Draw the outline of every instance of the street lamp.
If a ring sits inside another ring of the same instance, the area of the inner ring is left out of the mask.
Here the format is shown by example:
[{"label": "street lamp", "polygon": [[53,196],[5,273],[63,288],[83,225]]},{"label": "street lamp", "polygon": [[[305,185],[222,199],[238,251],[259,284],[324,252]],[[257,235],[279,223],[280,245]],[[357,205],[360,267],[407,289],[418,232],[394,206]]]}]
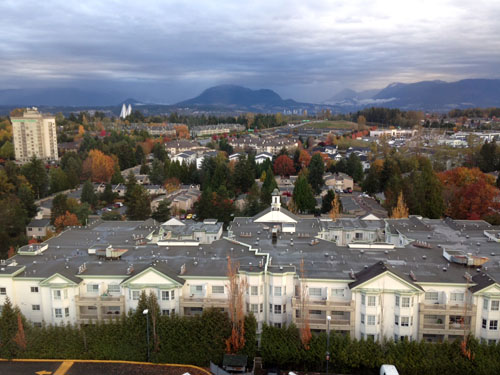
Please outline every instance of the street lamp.
[{"label": "street lamp", "polygon": [[149,314],[148,316],[149,311],[150,310],[147,309],[143,310],[143,315],[146,315],[147,325],[147,360],[149,363],[150,359],[150,352],[149,335]]},{"label": "street lamp", "polygon": [[329,361],[330,357],[329,348],[330,330],[330,325],[331,317],[329,314],[327,317],[327,336],[326,355],[326,375],[328,375],[329,371]]}]

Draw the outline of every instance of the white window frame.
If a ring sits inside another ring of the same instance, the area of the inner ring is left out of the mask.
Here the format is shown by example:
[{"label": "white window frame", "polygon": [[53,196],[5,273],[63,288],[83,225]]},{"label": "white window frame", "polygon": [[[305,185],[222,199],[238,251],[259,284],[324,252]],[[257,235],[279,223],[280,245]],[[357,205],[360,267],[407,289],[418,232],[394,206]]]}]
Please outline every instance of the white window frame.
[{"label": "white window frame", "polygon": [[282,306],[278,304],[276,305],[274,305],[274,314],[278,314],[281,315],[282,313]]},{"label": "white window frame", "polygon": [[365,314],[361,313],[361,317],[360,320],[361,324],[365,324]]},{"label": "white window frame", "polygon": [[251,286],[250,288],[251,296],[257,296],[259,291],[258,288],[258,286]]},{"label": "white window frame", "polygon": [[450,295],[450,301],[452,302],[459,303],[463,303],[465,299],[465,294],[462,292],[451,292]]},{"label": "white window frame", "polygon": [[345,295],[344,296],[345,291],[344,288],[333,288],[332,287],[331,292],[332,297],[344,297]]},{"label": "white window frame", "polygon": [[55,308],[54,310],[54,314],[55,318],[61,318],[63,317],[62,308]]},{"label": "white window frame", "polygon": [[401,320],[400,325],[402,327],[409,327],[410,323],[410,318],[407,316],[401,316]]},{"label": "white window frame", "polygon": [[32,286],[30,287],[31,293],[38,293],[39,291],[39,290],[38,286]]},{"label": "white window frame", "polygon": [[314,297],[321,297],[322,295],[322,288],[312,287],[314,288],[309,288],[309,296]]},{"label": "white window frame", "polygon": [[278,296],[278,297],[282,296],[282,288],[279,286],[275,287],[274,288],[274,296]]},{"label": "white window frame", "polygon": [[62,298],[62,294],[60,289],[57,289],[53,290],[53,299],[56,300],[61,300]]},{"label": "white window frame", "polygon": [[498,320],[490,320],[489,323],[489,330],[496,330],[494,331],[498,330]]},{"label": "white window frame", "polygon": [[366,324],[372,326],[376,325],[376,316],[374,315],[367,315],[366,318]]},{"label": "white window frame", "polygon": [[395,298],[395,306],[398,307],[400,306],[400,296],[396,295]]},{"label": "white window frame", "polygon": [[410,306],[410,297],[402,297],[401,300],[401,307],[404,308],[409,308]]},{"label": "white window frame", "polygon": [[492,300],[491,303],[491,311],[499,311],[500,307],[500,301],[498,300]]},{"label": "white window frame", "polygon": [[483,301],[483,310],[486,310],[487,311],[489,307],[489,299],[484,298]]},{"label": "white window frame", "polygon": [[367,305],[372,307],[377,305],[377,297],[375,296],[369,295],[367,299]]},{"label": "white window frame", "polygon": [[161,293],[161,299],[162,301],[166,301],[170,300],[170,292],[167,290],[162,290]]},{"label": "white window frame", "polygon": [[213,285],[212,288],[212,294],[224,294],[224,286],[218,285]]},{"label": "white window frame", "polygon": [[32,305],[32,311],[40,311],[41,309],[39,304],[35,304],[37,305]]},{"label": "white window frame", "polygon": [[109,284],[108,287],[108,293],[113,294],[119,294],[121,292],[121,288],[119,284]]},{"label": "white window frame", "polygon": [[399,315],[395,315],[395,325],[399,325]]},{"label": "white window frame", "polygon": [[86,289],[87,289],[87,293],[99,293],[99,284],[87,284]]},{"label": "white window frame", "polygon": [[135,301],[138,301],[140,297],[140,293],[141,294],[140,290],[132,290],[131,293],[131,299]]}]

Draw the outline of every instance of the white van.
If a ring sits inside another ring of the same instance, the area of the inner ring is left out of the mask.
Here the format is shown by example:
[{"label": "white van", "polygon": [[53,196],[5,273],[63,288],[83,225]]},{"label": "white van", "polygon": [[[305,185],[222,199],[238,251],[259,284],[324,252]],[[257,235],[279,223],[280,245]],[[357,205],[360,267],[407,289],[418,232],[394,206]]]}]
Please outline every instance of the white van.
[{"label": "white van", "polygon": [[399,375],[399,374],[395,366],[394,365],[386,364],[385,364],[380,367],[380,375]]}]

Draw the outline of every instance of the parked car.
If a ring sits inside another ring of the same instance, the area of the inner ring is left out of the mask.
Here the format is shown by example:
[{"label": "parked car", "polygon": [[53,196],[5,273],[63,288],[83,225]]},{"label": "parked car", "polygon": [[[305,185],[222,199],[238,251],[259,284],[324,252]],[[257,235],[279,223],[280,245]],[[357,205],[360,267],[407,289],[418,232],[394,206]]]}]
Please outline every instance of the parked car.
[{"label": "parked car", "polygon": [[399,375],[399,374],[395,366],[393,365],[387,364],[383,364],[380,368],[380,375]]},{"label": "parked car", "polygon": [[192,220],[193,215],[192,214],[188,214],[186,217],[186,219],[190,220],[191,218]]}]

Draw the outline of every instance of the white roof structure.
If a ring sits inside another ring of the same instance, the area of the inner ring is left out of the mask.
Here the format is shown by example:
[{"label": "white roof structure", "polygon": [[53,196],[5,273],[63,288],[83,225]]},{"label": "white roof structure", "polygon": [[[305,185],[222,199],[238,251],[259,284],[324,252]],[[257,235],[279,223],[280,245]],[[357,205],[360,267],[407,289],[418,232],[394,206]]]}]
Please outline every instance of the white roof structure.
[{"label": "white roof structure", "polygon": [[296,224],[298,221],[293,217],[294,215],[288,211],[281,208],[280,196],[279,192],[276,188],[272,194],[272,202],[271,207],[263,212],[263,214],[255,219],[254,222],[259,223],[291,223]]},{"label": "white roof structure", "polygon": [[167,221],[163,223],[162,224],[162,225],[167,226],[183,226],[186,224],[182,222],[181,221],[174,217],[173,217]]}]

